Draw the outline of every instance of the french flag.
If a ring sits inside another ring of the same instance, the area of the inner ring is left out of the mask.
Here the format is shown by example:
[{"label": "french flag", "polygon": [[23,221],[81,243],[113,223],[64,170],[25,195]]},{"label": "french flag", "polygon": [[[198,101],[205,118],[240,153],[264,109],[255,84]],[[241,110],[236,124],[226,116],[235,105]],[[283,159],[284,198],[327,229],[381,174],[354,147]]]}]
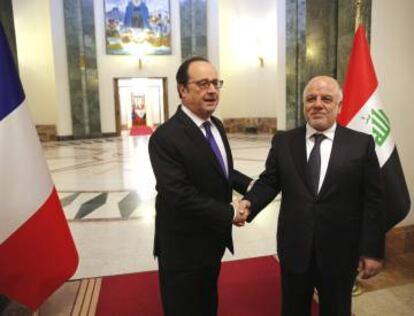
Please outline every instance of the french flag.
[{"label": "french flag", "polygon": [[0,293],[34,310],[38,308],[42,303],[49,296],[75,273],[78,263],[78,255],[55,188],[50,175],[46,161],[43,156],[40,142],[30,116],[29,110],[25,103],[25,96],[3,29],[0,23]]},{"label": "french flag", "polygon": [[384,229],[387,231],[404,219],[407,215],[410,209],[411,203],[409,194],[395,142],[392,136],[392,132],[391,123],[384,108],[380,97],[378,83],[363,25],[360,25],[355,34],[350,58],[347,69],[344,85],[344,94],[341,112],[337,119],[339,123],[352,129],[367,133],[372,135],[376,144],[376,152],[381,168],[384,186]]}]

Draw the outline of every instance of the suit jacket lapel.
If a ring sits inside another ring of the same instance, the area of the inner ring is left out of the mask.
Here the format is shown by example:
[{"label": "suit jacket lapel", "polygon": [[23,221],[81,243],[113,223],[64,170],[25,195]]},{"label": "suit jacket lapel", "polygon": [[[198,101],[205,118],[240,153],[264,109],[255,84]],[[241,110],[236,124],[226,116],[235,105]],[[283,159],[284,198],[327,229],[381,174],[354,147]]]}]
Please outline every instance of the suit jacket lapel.
[{"label": "suit jacket lapel", "polygon": [[307,162],[306,155],[306,130],[305,126],[301,126],[293,136],[293,139],[291,143],[291,153],[299,175],[302,179],[306,187],[308,187],[306,177],[306,166]]},{"label": "suit jacket lapel", "polygon": [[333,141],[332,148],[328,164],[328,166],[324,181],[320,190],[319,195],[320,198],[328,192],[330,188],[334,185],[335,174],[342,164],[346,156],[344,151],[347,146],[344,146],[345,138],[343,132],[343,128],[339,125],[337,125]]},{"label": "suit jacket lapel", "polygon": [[[176,114],[178,119],[182,122],[185,127],[185,131],[191,141],[193,141],[198,148],[207,155],[217,171],[224,177],[227,178],[224,174],[222,169],[214,153],[206,140],[205,136],[198,126],[182,111],[180,106],[177,110]],[[220,128],[218,128],[220,132],[221,134]],[[227,147],[226,150],[227,152]]]}]

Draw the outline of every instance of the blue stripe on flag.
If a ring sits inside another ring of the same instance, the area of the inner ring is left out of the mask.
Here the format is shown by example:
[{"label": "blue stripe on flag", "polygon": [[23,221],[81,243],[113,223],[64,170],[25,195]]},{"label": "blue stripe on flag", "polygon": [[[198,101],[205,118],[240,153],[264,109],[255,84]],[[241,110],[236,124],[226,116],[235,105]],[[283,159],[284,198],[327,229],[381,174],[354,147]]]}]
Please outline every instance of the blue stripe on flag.
[{"label": "blue stripe on flag", "polygon": [[24,92],[18,75],[16,69],[14,62],[6,37],[5,33],[0,22],[0,122],[22,103],[25,98]]}]

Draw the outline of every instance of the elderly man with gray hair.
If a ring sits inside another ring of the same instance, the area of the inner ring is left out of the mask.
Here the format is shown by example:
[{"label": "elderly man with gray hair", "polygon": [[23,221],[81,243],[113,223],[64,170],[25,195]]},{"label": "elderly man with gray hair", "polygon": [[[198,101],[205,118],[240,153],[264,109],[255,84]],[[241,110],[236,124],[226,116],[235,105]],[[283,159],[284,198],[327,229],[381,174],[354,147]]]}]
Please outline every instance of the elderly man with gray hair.
[{"label": "elderly man with gray hair", "polygon": [[304,90],[304,115],[307,121],[306,125],[275,136],[266,162],[265,170],[245,197],[251,203],[250,214],[247,221],[252,221],[259,212],[281,192],[282,197],[278,221],[277,240],[277,249],[282,271],[282,316],[310,316],[311,301],[315,287],[318,291],[321,316],[351,316],[351,292],[358,269],[362,278],[370,278],[379,272],[384,252],[383,212],[381,203],[383,188],[373,137],[336,124],[336,119],[341,108],[342,96],[341,88],[336,80],[327,76],[319,76],[310,80]]}]

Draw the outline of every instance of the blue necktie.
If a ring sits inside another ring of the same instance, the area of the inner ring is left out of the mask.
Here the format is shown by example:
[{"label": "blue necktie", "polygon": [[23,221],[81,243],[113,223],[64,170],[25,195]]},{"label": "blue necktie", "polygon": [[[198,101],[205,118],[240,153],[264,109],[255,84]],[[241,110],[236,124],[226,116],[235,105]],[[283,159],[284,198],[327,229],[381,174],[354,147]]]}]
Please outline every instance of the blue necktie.
[{"label": "blue necktie", "polygon": [[220,164],[225,175],[227,175],[225,166],[224,161],[218,146],[211,131],[211,123],[208,121],[207,121],[202,124],[206,131],[206,138],[209,144],[210,148],[211,148]]}]

